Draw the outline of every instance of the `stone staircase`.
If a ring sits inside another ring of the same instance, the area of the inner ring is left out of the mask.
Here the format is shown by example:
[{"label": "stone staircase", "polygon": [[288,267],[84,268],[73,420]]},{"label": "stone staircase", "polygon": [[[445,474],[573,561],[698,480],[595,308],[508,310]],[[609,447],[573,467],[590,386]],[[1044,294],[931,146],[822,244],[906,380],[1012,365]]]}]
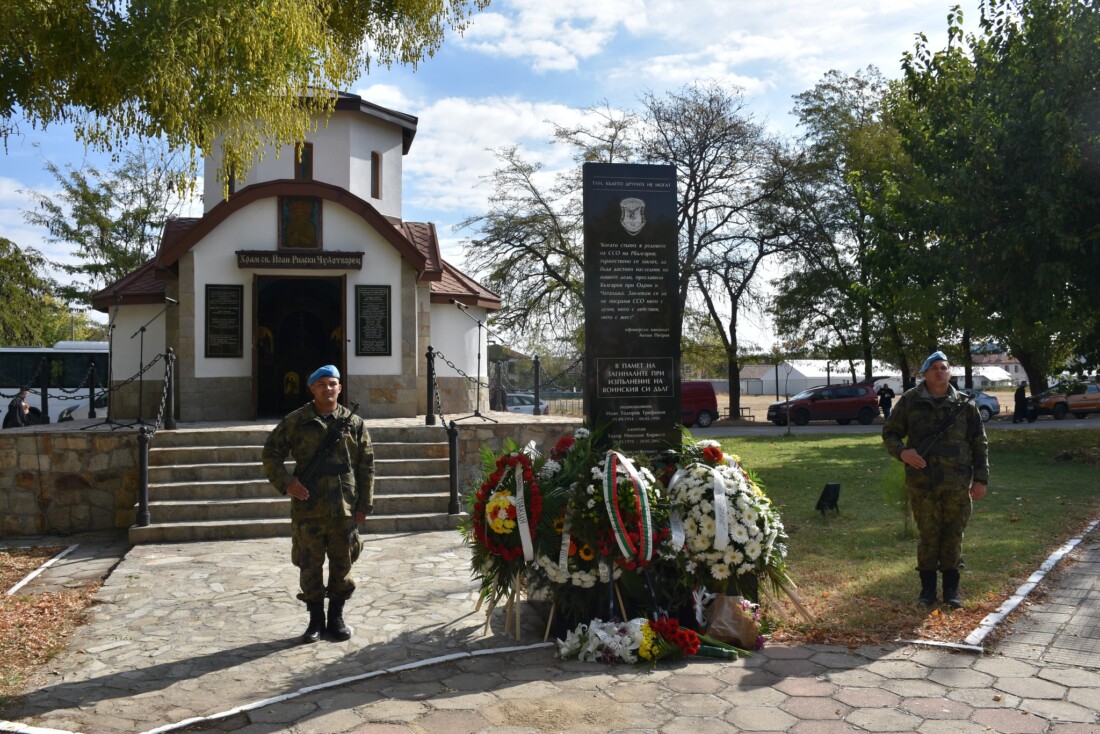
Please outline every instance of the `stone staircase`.
[{"label": "stone staircase", "polygon": [[[290,537],[290,499],[279,494],[265,479],[261,464],[262,446],[273,426],[243,426],[158,431],[149,449],[149,507],[151,522],[147,527],[130,527],[129,540],[133,544],[274,537]],[[440,426],[373,426],[369,428],[375,453],[375,510],[359,528],[363,533],[387,533],[455,528],[461,515],[448,515],[449,500],[448,448],[446,430]]]}]

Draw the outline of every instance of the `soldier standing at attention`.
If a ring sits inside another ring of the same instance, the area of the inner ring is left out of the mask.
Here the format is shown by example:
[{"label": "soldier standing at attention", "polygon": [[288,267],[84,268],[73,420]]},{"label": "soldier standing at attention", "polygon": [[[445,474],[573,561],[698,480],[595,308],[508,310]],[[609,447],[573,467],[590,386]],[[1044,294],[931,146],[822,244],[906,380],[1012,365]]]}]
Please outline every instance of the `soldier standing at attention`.
[{"label": "soldier standing at attention", "polygon": [[[343,621],[343,606],[356,587],[350,569],[362,550],[357,526],[373,511],[374,461],[372,444],[362,419],[337,402],[342,389],[338,368],[327,364],[311,374],[307,383],[314,400],[286,416],[269,435],[263,450],[262,459],[265,475],[279,491],[291,497],[292,563],[300,569],[300,599],[305,602],[309,613],[309,624],[301,640],[306,643],[316,642],[325,629],[333,639],[344,641],[351,637],[352,631]],[[306,486],[298,478],[317,456],[327,435],[337,440],[319,461],[318,468]],[[289,474],[283,464],[289,455],[296,461],[294,475]],[[327,555],[329,566],[328,586],[324,584],[323,565]],[[329,599],[327,626],[324,607],[325,596]]]},{"label": "soldier standing at attention", "polygon": [[989,477],[988,444],[983,423],[975,405],[950,385],[950,364],[942,351],[930,354],[921,367],[924,381],[903,394],[883,426],[882,435],[886,450],[905,464],[905,485],[910,506],[918,528],[918,569],[921,585],[918,602],[928,608],[936,604],[937,570],[943,574],[943,602],[954,608],[963,606],[959,591],[963,532],[972,513],[972,502],[985,496]]}]

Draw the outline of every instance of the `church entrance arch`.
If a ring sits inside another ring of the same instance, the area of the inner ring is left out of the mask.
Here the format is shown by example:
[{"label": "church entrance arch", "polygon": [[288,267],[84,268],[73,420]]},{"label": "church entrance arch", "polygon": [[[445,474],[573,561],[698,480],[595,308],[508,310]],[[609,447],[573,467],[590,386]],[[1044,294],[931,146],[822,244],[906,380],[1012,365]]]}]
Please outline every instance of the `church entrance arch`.
[{"label": "church entrance arch", "polygon": [[294,277],[254,276],[254,357],[253,361],[254,413],[257,418],[280,418],[312,398],[305,382],[313,370],[324,364],[334,364],[346,375],[345,346],[345,277]]}]

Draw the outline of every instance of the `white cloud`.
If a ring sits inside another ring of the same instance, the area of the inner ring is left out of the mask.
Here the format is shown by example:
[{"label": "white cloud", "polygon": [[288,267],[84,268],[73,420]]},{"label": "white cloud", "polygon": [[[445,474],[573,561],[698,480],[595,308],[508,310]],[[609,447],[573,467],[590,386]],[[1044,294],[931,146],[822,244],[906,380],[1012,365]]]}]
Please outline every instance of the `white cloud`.
[{"label": "white cloud", "polygon": [[570,163],[567,153],[550,144],[554,124],[573,124],[582,117],[579,110],[563,105],[532,102],[511,98],[468,99],[451,97],[439,100],[419,111],[419,127],[413,148],[405,162],[405,209],[431,209],[463,215],[480,213],[486,210],[490,187],[483,179],[499,166],[493,150],[514,144],[530,160],[543,163],[550,173]]},{"label": "white cloud", "polygon": [[527,60],[535,72],[567,71],[577,69],[581,61],[599,55],[614,37],[619,26],[628,25],[633,28],[644,22],[644,3],[640,0],[562,0],[555,2],[540,0],[503,0],[489,11],[477,14],[469,28],[455,43],[471,49],[494,56]]}]

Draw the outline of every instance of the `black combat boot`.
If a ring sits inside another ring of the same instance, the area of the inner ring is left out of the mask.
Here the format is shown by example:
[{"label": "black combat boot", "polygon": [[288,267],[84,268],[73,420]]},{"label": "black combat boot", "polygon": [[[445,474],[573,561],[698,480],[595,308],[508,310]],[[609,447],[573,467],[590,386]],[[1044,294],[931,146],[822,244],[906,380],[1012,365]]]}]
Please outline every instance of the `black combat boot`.
[{"label": "black combat boot", "polygon": [[960,579],[960,572],[956,569],[942,570],[943,582],[943,601],[948,605],[954,609],[962,608],[963,603],[958,590]]},{"label": "black combat boot", "polygon": [[334,639],[340,641],[347,641],[352,635],[352,630],[344,622],[342,615],[345,600],[341,600],[331,599],[329,604],[327,630],[330,636]]},{"label": "black combat boot", "polygon": [[310,616],[309,625],[301,637],[301,641],[306,644],[318,642],[320,636],[325,627],[325,619],[324,604],[322,600],[318,602],[307,602],[307,608]]},{"label": "black combat boot", "polygon": [[937,601],[937,575],[936,571],[928,571],[920,570],[919,574],[921,582],[921,591],[918,597],[918,603],[926,607],[934,607]]}]

